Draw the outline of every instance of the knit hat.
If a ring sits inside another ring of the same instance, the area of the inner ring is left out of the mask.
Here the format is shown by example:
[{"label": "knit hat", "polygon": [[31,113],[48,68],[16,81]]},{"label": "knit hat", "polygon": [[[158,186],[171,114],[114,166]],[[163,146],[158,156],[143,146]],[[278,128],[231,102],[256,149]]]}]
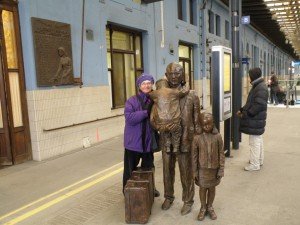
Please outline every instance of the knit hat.
[{"label": "knit hat", "polygon": [[249,74],[251,82],[259,78],[260,76],[261,78],[262,73],[260,68],[254,68],[249,70]]},{"label": "knit hat", "polygon": [[136,84],[139,88],[144,81],[150,81],[153,85],[154,83],[154,79],[152,75],[145,73],[141,74],[138,78],[137,77]]}]

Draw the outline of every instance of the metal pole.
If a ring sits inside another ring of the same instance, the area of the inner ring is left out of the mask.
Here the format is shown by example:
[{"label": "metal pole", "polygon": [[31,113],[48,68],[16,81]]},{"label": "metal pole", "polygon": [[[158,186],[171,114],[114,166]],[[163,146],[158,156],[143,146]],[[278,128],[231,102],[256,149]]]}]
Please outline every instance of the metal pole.
[{"label": "metal pole", "polygon": [[231,128],[231,121],[232,120],[228,119],[224,121],[224,149],[225,155],[226,157],[230,157],[230,144]]},{"label": "metal pole", "polygon": [[231,0],[232,26],[232,42],[233,72],[233,115],[232,119],[233,137],[233,149],[239,149],[239,142],[240,138],[239,127],[239,119],[236,114],[236,112],[240,109],[241,105],[241,84],[240,65],[239,60],[240,62],[240,39],[239,35],[240,11],[240,2],[242,1],[236,0]]}]

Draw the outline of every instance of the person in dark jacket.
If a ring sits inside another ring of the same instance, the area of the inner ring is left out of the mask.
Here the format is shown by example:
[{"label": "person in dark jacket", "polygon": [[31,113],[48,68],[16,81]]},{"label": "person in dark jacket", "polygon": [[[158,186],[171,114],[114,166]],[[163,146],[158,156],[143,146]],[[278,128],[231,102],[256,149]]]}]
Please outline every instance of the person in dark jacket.
[{"label": "person in dark jacket", "polygon": [[278,99],[277,95],[279,90],[279,85],[278,81],[277,76],[273,74],[271,77],[270,82],[270,89],[271,89],[270,91],[271,103],[274,103],[274,105],[278,105]]},{"label": "person in dark jacket", "polygon": [[267,87],[261,74],[261,68],[252,68],[249,72],[252,88],[249,93],[246,104],[236,113],[240,118],[240,130],[241,132],[249,135],[250,157],[249,165],[245,167],[245,170],[248,171],[260,170],[260,168],[263,164],[264,157],[263,140],[263,136],[262,136],[265,131],[266,120],[267,114],[267,108],[268,92]]},{"label": "person in dark jacket", "polygon": [[[123,192],[125,186],[133,171],[137,169],[137,165],[139,164],[140,160],[142,160],[141,165],[142,168],[147,169],[154,167],[154,157],[152,149],[153,141],[152,139],[153,135],[153,131],[150,125],[150,114],[153,103],[148,94],[152,91],[152,87],[154,83],[154,76],[144,73],[139,77],[137,79],[136,84],[139,89],[138,93],[127,100],[125,104],[124,114],[125,116],[124,143],[125,152],[124,153],[124,160],[123,183]],[[155,189],[155,197],[159,196],[159,192]]]}]

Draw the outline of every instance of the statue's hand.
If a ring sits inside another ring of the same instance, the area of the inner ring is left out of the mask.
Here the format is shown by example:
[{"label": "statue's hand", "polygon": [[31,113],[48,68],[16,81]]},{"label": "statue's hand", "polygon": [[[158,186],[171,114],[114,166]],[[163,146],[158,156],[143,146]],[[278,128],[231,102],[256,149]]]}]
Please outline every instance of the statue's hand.
[{"label": "statue's hand", "polygon": [[198,135],[202,133],[202,129],[200,125],[196,125],[195,128],[195,134]]},{"label": "statue's hand", "polygon": [[166,130],[171,131],[172,131],[176,128],[176,124],[172,123],[167,125],[166,126]]},{"label": "statue's hand", "polygon": [[158,131],[161,133],[165,131],[166,130],[166,126],[163,125],[159,127]]},{"label": "statue's hand", "polygon": [[223,169],[219,169],[217,174],[217,178],[220,178],[224,177],[224,170]]},{"label": "statue's hand", "polygon": [[195,176],[194,179],[196,184],[200,183],[198,181],[198,176]]}]

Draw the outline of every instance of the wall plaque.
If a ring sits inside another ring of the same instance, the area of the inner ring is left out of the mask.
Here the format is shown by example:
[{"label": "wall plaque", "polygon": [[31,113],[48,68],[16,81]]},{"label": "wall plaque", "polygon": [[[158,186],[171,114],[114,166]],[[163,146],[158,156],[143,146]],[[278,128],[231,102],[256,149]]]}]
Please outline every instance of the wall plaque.
[{"label": "wall plaque", "polygon": [[36,69],[37,83],[38,86],[50,86],[63,85],[74,84],[73,65],[72,58],[71,35],[70,24],[53,21],[37,18],[31,17],[34,44],[35,58]]}]

